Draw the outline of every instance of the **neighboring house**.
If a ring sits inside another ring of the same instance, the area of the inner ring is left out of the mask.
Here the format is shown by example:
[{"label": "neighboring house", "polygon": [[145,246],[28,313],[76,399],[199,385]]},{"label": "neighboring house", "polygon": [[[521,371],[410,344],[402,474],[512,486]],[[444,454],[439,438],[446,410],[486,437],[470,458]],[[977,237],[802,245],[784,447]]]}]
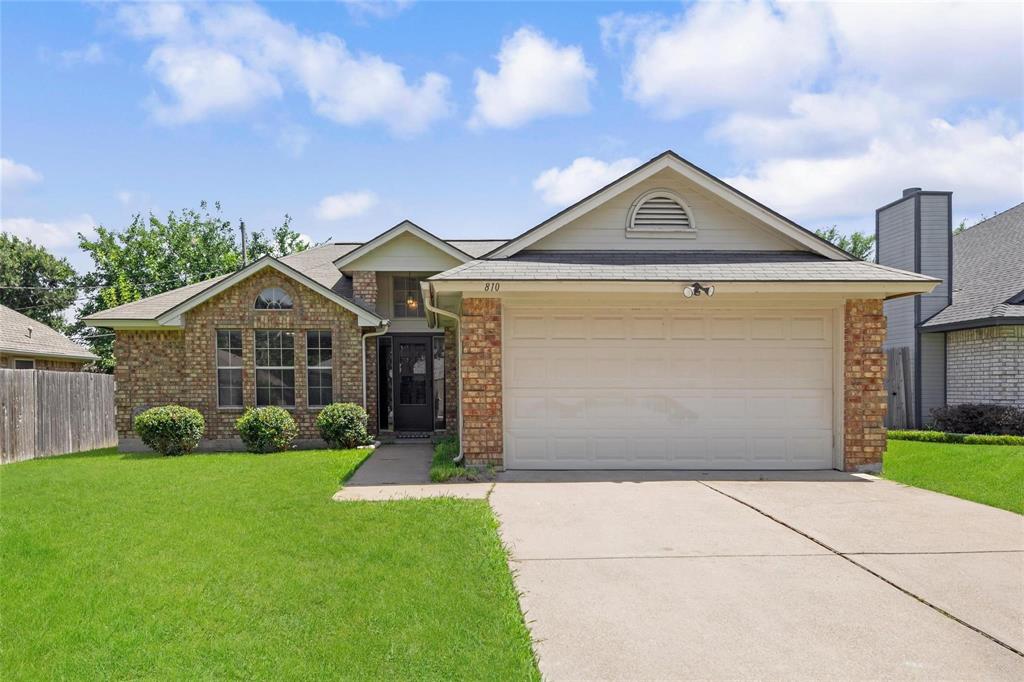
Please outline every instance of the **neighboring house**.
[{"label": "neighboring house", "polygon": [[860,261],[668,151],[509,241],[443,240],[407,221],[362,244],[329,244],[276,260],[266,257],[237,272],[95,314],[87,323],[116,330],[118,428],[124,448],[140,446],[130,427],[133,414],[153,405],[175,402],[201,409],[207,420],[208,447],[237,447],[234,420],[246,406],[278,404],[293,410],[303,440],[314,440],[317,406],[336,400],[365,403],[375,432],[396,435],[459,432],[467,462],[517,468],[856,469],[878,465],[885,446],[884,300],[933,291],[937,278]]},{"label": "neighboring house", "polygon": [[885,303],[888,324],[886,348],[908,347],[910,357],[908,418],[911,426],[927,426],[933,408],[964,403],[991,403],[1024,406],[1024,203],[1016,206],[955,235],[952,231],[952,193],[906,189],[898,200],[877,210],[876,223],[878,263],[914,271],[943,280],[932,292]]},{"label": "neighboring house", "polygon": [[85,364],[98,360],[97,356],[84,347],[74,342],[48,326],[0,304],[0,368],[17,369],[31,369],[65,371],[81,371]]}]

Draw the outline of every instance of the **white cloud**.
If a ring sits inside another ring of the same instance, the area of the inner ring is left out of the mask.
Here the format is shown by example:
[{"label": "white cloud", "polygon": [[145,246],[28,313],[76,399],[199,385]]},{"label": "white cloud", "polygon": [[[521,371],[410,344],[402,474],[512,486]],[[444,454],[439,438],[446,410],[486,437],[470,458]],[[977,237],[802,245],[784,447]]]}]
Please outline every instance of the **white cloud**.
[{"label": "white cloud", "polygon": [[780,156],[755,164],[750,170],[727,181],[783,213],[802,220],[815,220],[846,216],[861,216],[898,197],[902,187],[917,186],[937,190],[952,190],[959,210],[990,206],[1008,206],[1019,202],[1024,183],[1024,135],[1017,124],[997,113],[985,117],[967,119],[954,123],[938,118],[931,119],[923,125],[901,125],[890,131],[878,133],[863,149],[854,152],[817,157],[799,156]]},{"label": "white cloud", "polygon": [[257,5],[228,3],[209,5],[134,5],[117,12],[123,28],[135,38],[158,41],[146,65],[164,90],[150,102],[158,122],[180,123],[200,120],[214,114],[247,110],[264,101],[280,97],[287,88],[296,88],[306,94],[315,113],[347,126],[381,122],[397,135],[417,134],[450,111],[448,78],[430,71],[416,81],[407,80],[401,67],[376,55],[350,53],[344,41],[332,34],[303,34],[293,26],[274,19]]},{"label": "white cloud", "polygon": [[994,95],[1006,98],[1021,98],[1024,85],[1024,59],[1021,51],[1024,40],[1024,12],[1018,2],[945,2],[925,5],[918,3],[837,3],[828,5],[840,68],[845,75],[870,74],[883,87],[903,94],[942,99]]},{"label": "white cloud", "polygon": [[311,135],[304,127],[297,125],[286,125],[278,131],[276,138],[276,143],[277,147],[288,155],[294,158],[300,158],[311,140]]},{"label": "white cloud", "polygon": [[490,73],[481,69],[475,70],[476,88],[476,106],[470,122],[471,127],[486,127],[513,128],[544,116],[581,114],[590,110],[589,88],[596,78],[596,71],[587,64],[582,49],[577,46],[562,47],[531,28],[521,28],[504,41],[497,57],[499,64],[497,73]]},{"label": "white cloud", "polygon": [[371,191],[356,191],[327,196],[320,201],[316,209],[316,214],[319,219],[330,221],[341,220],[358,216],[364,214],[377,204],[379,198]]},{"label": "white cloud", "polygon": [[8,158],[0,158],[0,182],[5,190],[16,189],[31,184],[40,182],[43,178],[42,174],[27,165],[18,163]]},{"label": "white cloud", "polygon": [[671,24],[619,14],[604,18],[602,36],[605,45],[629,43],[633,48],[632,59],[626,70],[625,94],[660,118],[674,118],[694,112],[727,106],[744,105],[763,107],[784,104],[792,93],[811,84],[828,64],[829,50],[824,13],[820,6],[797,4],[774,7],[761,0],[748,3],[711,3],[694,5]]},{"label": "white cloud", "polygon": [[358,21],[365,21],[369,19],[387,19],[396,16],[412,6],[414,0],[343,0],[346,8],[352,18]]},{"label": "white cloud", "polygon": [[247,110],[263,99],[281,96],[281,86],[271,73],[249,67],[233,53],[213,48],[194,46],[186,47],[165,45],[154,49],[147,63],[147,69],[154,73],[172,95],[172,103],[167,103],[157,97],[150,102],[156,121],[167,124],[189,123],[200,120],[213,113]]},{"label": "white cloud", "polygon": [[59,250],[77,245],[79,231],[91,238],[95,233],[95,221],[87,214],[83,214],[77,217],[51,222],[38,220],[31,218],[8,218],[0,219],[0,231],[6,232],[24,239],[29,239],[34,243],[49,249]]},{"label": "white cloud", "polygon": [[533,186],[546,203],[559,206],[567,206],[581,199],[632,170],[641,163],[636,158],[624,158],[609,163],[589,157],[580,157],[564,168],[553,167],[541,173],[534,181]]}]

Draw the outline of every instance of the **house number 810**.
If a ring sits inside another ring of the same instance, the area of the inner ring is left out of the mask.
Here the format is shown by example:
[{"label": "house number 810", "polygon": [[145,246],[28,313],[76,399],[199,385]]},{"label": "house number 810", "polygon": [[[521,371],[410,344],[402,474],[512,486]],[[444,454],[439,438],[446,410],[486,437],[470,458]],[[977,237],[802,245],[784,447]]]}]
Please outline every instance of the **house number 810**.
[{"label": "house number 810", "polygon": [[485,282],[484,287],[485,292],[498,292],[500,289],[500,282]]}]

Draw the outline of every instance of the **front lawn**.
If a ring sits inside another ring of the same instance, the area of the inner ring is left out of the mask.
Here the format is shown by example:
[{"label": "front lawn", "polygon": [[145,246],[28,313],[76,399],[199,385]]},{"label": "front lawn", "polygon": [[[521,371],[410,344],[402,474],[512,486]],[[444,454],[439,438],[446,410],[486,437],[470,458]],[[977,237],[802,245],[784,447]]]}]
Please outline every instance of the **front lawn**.
[{"label": "front lawn", "polygon": [[884,459],[883,475],[888,479],[1024,514],[1024,446],[952,444],[889,440]]},{"label": "front lawn", "polygon": [[177,457],[125,456],[109,450],[8,465],[0,468],[0,600],[3,679],[140,679],[537,678],[530,643],[489,506],[483,501],[440,499],[418,501],[339,503],[329,499],[366,451],[304,451],[270,455],[224,454]]}]

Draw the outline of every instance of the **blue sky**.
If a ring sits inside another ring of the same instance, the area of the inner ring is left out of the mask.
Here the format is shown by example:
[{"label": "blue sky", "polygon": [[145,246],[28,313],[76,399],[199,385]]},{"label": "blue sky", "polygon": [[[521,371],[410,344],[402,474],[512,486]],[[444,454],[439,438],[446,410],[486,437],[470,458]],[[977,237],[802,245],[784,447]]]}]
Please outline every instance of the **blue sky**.
[{"label": "blue sky", "polygon": [[845,231],[873,229],[874,209],[911,185],[954,192],[955,216],[973,219],[1024,201],[1023,10],[1021,4],[879,4],[461,3],[408,2],[379,4],[327,2],[221,5],[4,3],[2,7],[2,229],[33,238],[83,266],[73,233],[95,225],[123,226],[133,213],[195,207],[201,199],[221,201],[226,216],[259,228],[277,224],[286,212],[312,240],[364,240],[406,217],[444,237],[512,237],[636,164],[670,148],[810,228],[837,223]]}]

